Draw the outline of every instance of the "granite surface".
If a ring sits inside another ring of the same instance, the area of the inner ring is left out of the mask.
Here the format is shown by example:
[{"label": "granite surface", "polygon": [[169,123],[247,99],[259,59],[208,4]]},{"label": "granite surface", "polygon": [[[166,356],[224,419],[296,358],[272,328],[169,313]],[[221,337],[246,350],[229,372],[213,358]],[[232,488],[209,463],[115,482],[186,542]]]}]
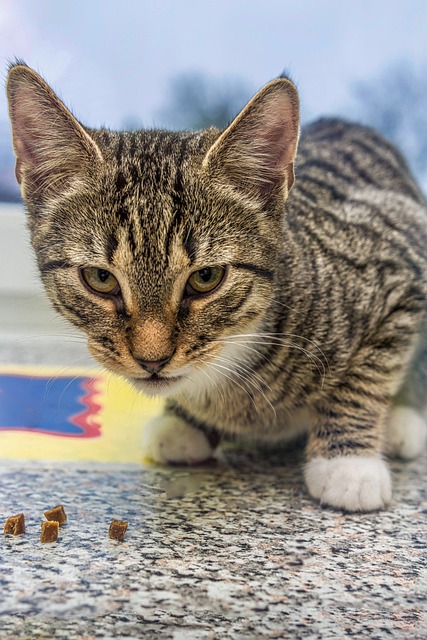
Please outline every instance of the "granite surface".
[{"label": "granite surface", "polygon": [[[394,462],[394,502],[385,513],[352,515],[321,508],[307,497],[301,476],[302,456],[300,452],[265,454],[229,449],[223,452],[217,463],[195,469],[52,463],[0,462],[0,526],[8,516],[24,511],[27,522],[27,534],[14,538],[0,533],[0,639],[91,640],[98,638],[161,638],[177,640],[340,638],[427,639],[427,455],[409,464]],[[32,334],[0,335],[0,362],[77,365],[90,364],[82,340],[73,336]],[[57,543],[42,545],[39,541],[40,525],[45,509],[62,502],[69,516]],[[113,517],[130,521],[123,544],[109,540],[107,530]]]},{"label": "granite surface", "polygon": [[[395,494],[389,511],[355,516],[320,508],[306,496],[301,474],[302,456],[297,452],[254,455],[229,449],[215,463],[194,469],[104,465],[78,466],[72,464],[4,463],[0,472],[0,520],[23,510],[27,520],[27,533],[21,537],[0,537],[0,638],[76,639],[115,638],[219,639],[286,638],[427,638],[427,489],[426,456],[409,464],[393,463]],[[70,519],[61,529],[58,542],[43,546],[39,541],[40,523],[45,509],[63,503]],[[123,544],[108,539],[108,527],[113,518],[128,519],[129,525]]]}]

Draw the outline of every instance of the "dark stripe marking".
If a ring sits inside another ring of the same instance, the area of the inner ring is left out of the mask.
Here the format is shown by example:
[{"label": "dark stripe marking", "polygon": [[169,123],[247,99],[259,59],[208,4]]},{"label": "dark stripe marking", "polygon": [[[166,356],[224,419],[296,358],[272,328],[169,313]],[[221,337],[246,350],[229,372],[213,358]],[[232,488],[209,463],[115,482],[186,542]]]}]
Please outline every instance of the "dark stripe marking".
[{"label": "dark stripe marking", "polygon": [[171,403],[167,405],[167,411],[172,413],[183,420],[188,424],[193,427],[205,434],[211,446],[214,448],[217,446],[220,440],[220,436],[218,432],[215,427],[206,423],[201,422],[188,413],[187,411],[180,406]]},{"label": "dark stripe marking", "polygon": [[187,234],[186,238],[184,240],[183,245],[186,252],[190,261],[190,264],[193,264],[197,253],[197,246],[193,234],[190,230]]},{"label": "dark stripe marking", "polygon": [[344,194],[336,189],[336,187],[331,183],[311,175],[305,175],[301,177],[301,180],[298,184],[298,188],[297,190],[302,192],[314,202],[318,202],[320,199],[319,194],[316,195],[307,190],[308,185],[305,183],[309,182],[319,188],[330,192],[331,197],[335,200],[339,201],[343,201],[347,199],[347,195]]},{"label": "dark stripe marking", "polygon": [[113,257],[118,245],[118,241],[116,237],[112,235],[107,238],[106,249],[106,255],[108,262],[112,263],[113,261]]},{"label": "dark stripe marking", "polygon": [[246,263],[234,262],[230,264],[236,268],[246,270],[251,272],[267,280],[272,281],[274,276],[274,271],[259,266],[252,263]]},{"label": "dark stripe marking", "polygon": [[74,266],[70,263],[66,261],[62,260],[57,260],[55,261],[51,261],[40,265],[40,270],[42,273],[46,273],[57,269],[68,269]]}]

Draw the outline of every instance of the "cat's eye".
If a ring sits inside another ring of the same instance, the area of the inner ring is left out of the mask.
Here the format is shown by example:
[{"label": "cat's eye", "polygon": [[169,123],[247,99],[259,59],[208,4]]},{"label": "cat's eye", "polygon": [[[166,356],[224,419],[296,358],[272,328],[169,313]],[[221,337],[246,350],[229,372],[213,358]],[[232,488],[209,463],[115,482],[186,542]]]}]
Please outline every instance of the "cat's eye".
[{"label": "cat's eye", "polygon": [[108,271],[104,269],[95,267],[86,267],[80,269],[81,278],[89,290],[102,295],[116,295],[119,293],[120,289],[117,279]]},{"label": "cat's eye", "polygon": [[205,267],[191,274],[187,282],[186,289],[186,293],[189,295],[202,294],[206,294],[211,292],[219,286],[223,279],[225,274],[225,268],[220,266],[216,266],[214,267]]}]

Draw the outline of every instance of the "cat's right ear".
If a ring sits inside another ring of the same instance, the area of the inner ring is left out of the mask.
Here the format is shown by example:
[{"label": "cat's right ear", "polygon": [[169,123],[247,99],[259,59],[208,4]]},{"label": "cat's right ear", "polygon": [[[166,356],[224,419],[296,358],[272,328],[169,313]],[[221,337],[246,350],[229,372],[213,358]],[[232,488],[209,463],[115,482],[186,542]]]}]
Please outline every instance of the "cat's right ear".
[{"label": "cat's right ear", "polygon": [[41,198],[57,195],[67,189],[75,179],[87,174],[98,163],[104,161],[99,148],[87,132],[47,84],[35,71],[23,64],[16,64],[10,68],[6,86],[12,130],[13,145],[16,157],[16,176],[24,198],[31,192]]},{"label": "cat's right ear", "polygon": [[299,100],[296,88],[288,78],[280,77],[261,89],[210,148],[204,159],[203,166],[216,183],[232,189],[236,193],[264,203],[276,197],[285,198],[294,181],[294,163],[299,135]]}]

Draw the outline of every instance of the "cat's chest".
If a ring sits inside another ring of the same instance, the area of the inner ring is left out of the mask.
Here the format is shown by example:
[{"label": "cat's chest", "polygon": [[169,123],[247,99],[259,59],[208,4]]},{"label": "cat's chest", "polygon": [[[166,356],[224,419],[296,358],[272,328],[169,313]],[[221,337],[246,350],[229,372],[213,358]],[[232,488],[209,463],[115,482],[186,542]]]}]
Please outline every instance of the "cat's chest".
[{"label": "cat's chest", "polygon": [[314,423],[316,414],[313,408],[314,398],[309,395],[305,398],[303,404],[296,407],[289,402],[285,393],[280,400],[273,397],[271,390],[248,390],[240,383],[227,392],[223,390],[204,394],[199,391],[194,394],[189,393],[185,398],[180,399],[180,404],[199,422],[209,428],[214,426],[218,431],[233,435],[245,436],[249,438],[254,437],[258,440],[273,441],[278,440],[291,440],[306,432],[310,425]]}]

